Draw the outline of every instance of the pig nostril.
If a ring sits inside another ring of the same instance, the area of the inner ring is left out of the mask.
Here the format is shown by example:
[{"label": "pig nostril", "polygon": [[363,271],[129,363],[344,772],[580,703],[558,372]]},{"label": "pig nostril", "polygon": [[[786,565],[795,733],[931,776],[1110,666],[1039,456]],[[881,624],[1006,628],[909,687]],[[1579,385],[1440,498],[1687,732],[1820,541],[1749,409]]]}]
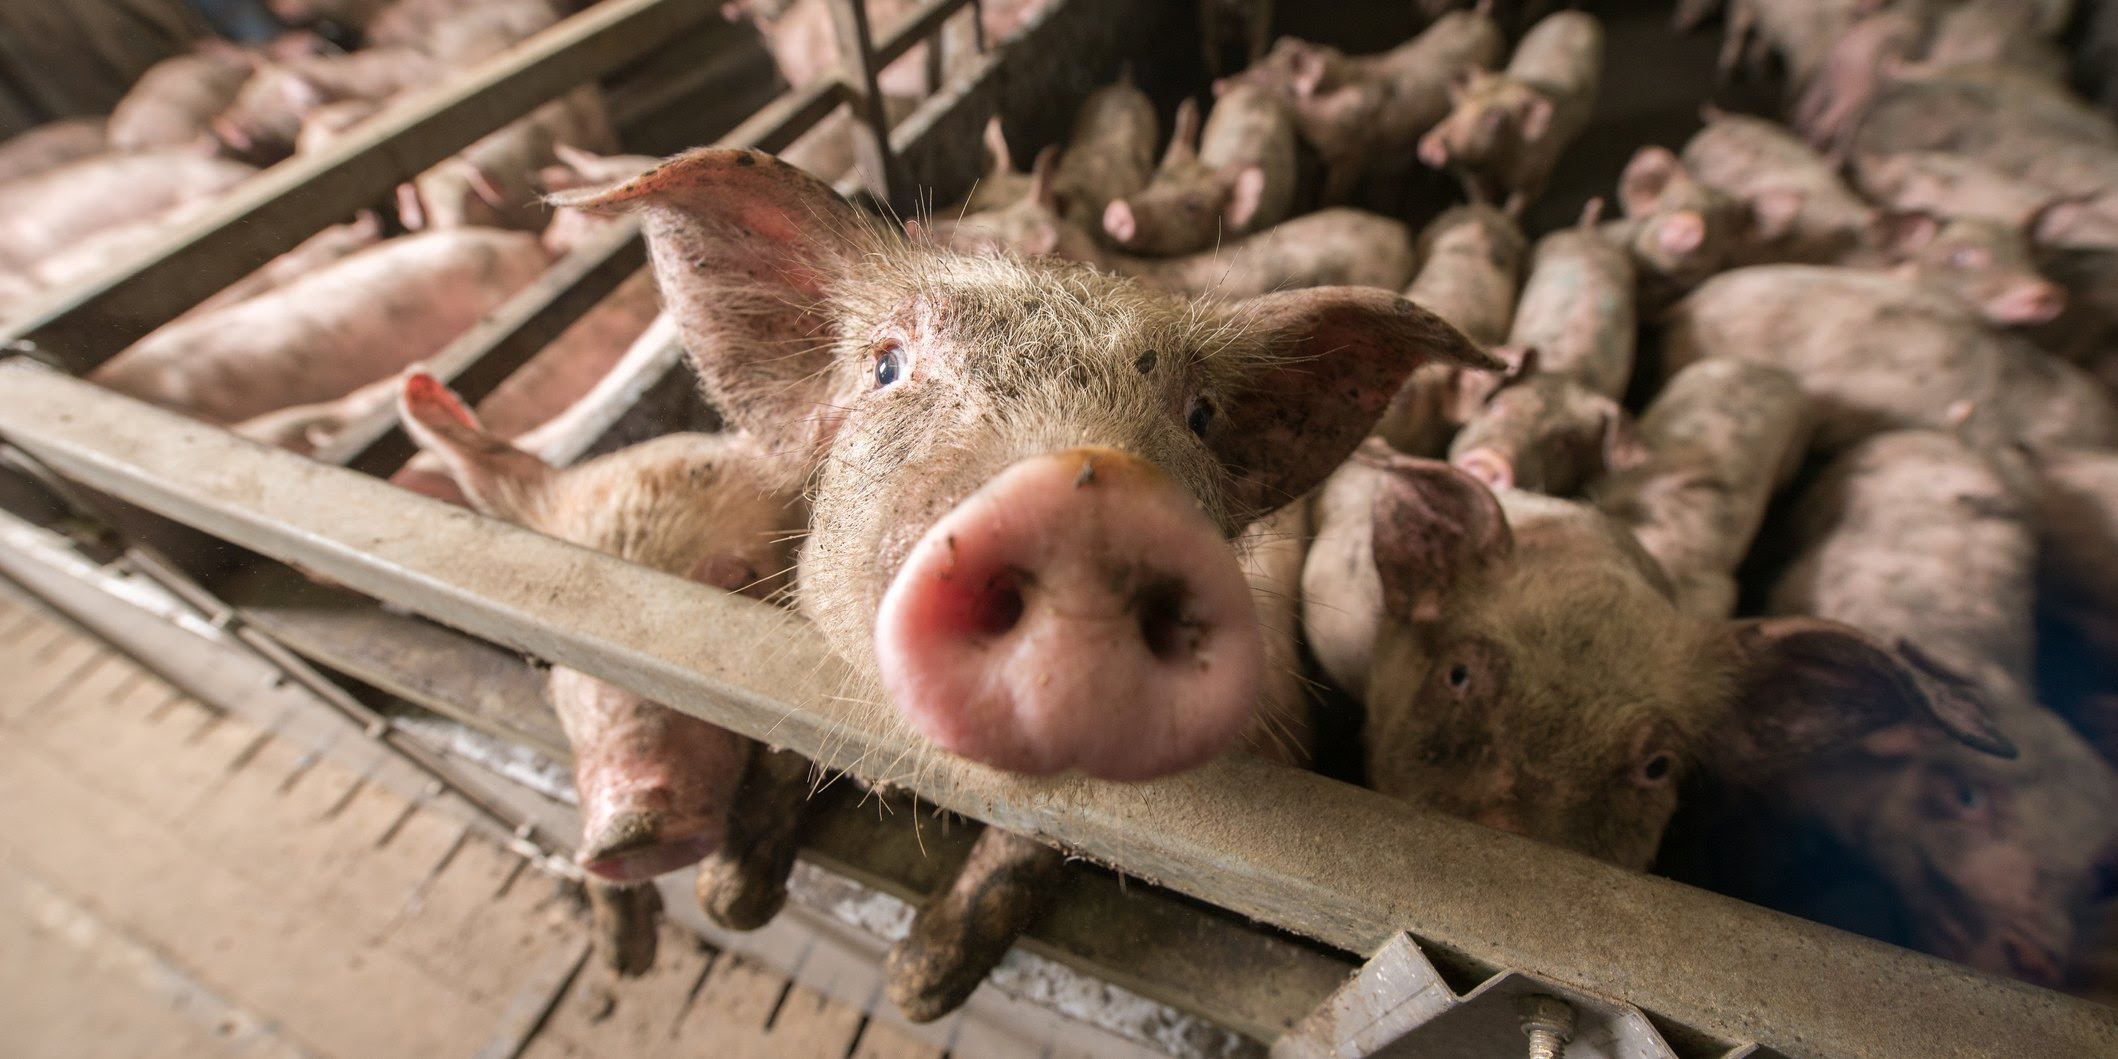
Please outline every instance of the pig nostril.
[{"label": "pig nostril", "polygon": [[993,576],[971,601],[968,615],[969,631],[978,636],[998,637],[1006,634],[1019,623],[1025,608],[1023,589],[1024,574],[1014,570],[1006,570]]},{"label": "pig nostril", "polygon": [[1190,596],[1181,582],[1173,579],[1154,582],[1143,589],[1136,598],[1135,608],[1141,636],[1149,651],[1158,661],[1169,663],[1188,659],[1196,653],[1203,629],[1199,622],[1187,618],[1184,608]]}]

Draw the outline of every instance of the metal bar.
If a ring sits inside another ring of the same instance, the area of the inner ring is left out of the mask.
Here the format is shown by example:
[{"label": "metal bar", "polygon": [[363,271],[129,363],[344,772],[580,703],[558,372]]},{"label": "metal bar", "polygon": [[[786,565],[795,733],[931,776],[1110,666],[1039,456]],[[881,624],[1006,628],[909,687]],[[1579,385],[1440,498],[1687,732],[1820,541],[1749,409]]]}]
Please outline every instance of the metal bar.
[{"label": "metal bar", "polygon": [[847,86],[848,103],[857,119],[852,128],[856,166],[876,200],[897,208],[907,204],[897,202],[897,196],[908,191],[890,144],[890,127],[877,77],[881,68],[871,34],[863,0],[836,0],[830,5],[841,61],[842,81]]},{"label": "metal bar", "polygon": [[1372,952],[1403,929],[1449,954],[1522,970],[1614,997],[1732,1042],[1757,1041],[1789,1056],[2093,1055],[2118,1051],[2118,1012],[1414,808],[1338,782],[1238,755],[1158,782],[1131,785],[1072,778],[1031,780],[945,757],[924,747],[800,619],[784,611],[639,567],[258,445],[29,364],[0,366],[0,435],[87,485],[496,642],[611,680],[705,719],[865,778],[907,784],[933,803],[1054,843],[1207,901],[1355,952]]},{"label": "metal bar", "polygon": [[420,106],[392,108],[325,150],[273,166],[228,195],[209,213],[85,281],[48,299],[0,334],[0,349],[23,339],[58,356],[76,373],[90,370],[129,344],[314,232],[383,197],[391,188],[573,86],[617,68],[681,31],[714,15],[714,7],[691,0],[607,0],[493,58]]},{"label": "metal bar", "polygon": [[[934,40],[948,19],[962,9],[976,6],[973,0],[933,0],[898,20],[884,32],[874,50],[874,68],[879,71],[889,66],[919,43]],[[980,52],[984,51],[982,26],[977,31]]]}]

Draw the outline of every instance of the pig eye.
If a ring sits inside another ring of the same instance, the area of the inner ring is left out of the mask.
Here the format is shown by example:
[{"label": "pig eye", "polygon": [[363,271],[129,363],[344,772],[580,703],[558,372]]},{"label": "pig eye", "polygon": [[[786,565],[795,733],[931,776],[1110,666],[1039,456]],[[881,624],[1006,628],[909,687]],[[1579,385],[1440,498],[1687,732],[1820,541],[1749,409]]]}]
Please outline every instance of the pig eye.
[{"label": "pig eye", "polygon": [[874,372],[876,389],[885,388],[894,384],[902,378],[905,370],[905,353],[899,344],[893,342],[883,346],[876,354]]},{"label": "pig eye", "polygon": [[1202,396],[1194,400],[1187,415],[1187,427],[1196,436],[1203,438],[1213,419],[1215,411],[1211,403]]},{"label": "pig eye", "polygon": [[1466,664],[1459,662],[1451,666],[1446,675],[1447,684],[1453,690],[1460,692],[1468,688],[1470,681],[1470,671]]},{"label": "pig eye", "polygon": [[1673,757],[1668,753],[1657,753],[1643,765],[1640,774],[1641,779],[1648,783],[1658,783],[1668,777],[1673,767]]},{"label": "pig eye", "polygon": [[1961,269],[1981,268],[1987,264],[1987,255],[1983,249],[1976,247],[1960,247],[1950,252],[1947,259],[1950,266]]},{"label": "pig eye", "polygon": [[1952,793],[1952,803],[1955,808],[1967,815],[1983,812],[1989,805],[1989,799],[1983,790],[1975,784],[1960,780],[1954,786]]}]

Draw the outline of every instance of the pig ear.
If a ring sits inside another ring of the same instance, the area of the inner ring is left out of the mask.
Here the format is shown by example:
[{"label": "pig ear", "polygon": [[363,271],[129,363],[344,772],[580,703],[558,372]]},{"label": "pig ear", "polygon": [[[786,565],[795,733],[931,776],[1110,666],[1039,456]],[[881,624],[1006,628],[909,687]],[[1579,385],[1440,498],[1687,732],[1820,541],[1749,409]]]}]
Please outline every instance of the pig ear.
[{"label": "pig ear", "polygon": [[997,114],[988,119],[983,135],[983,144],[989,156],[988,175],[1002,175],[1013,172],[1013,162],[1012,155],[1005,137],[1000,117]]},{"label": "pig ear", "polygon": [[1782,238],[1790,232],[1804,204],[1805,196],[1802,192],[1790,190],[1775,190],[1760,193],[1751,201],[1752,228],[1757,236],[1768,241]]},{"label": "pig ear", "polygon": [[1869,236],[1877,246],[1898,256],[1909,256],[1917,253],[1931,242],[1941,230],[1941,222],[1931,214],[1913,211],[1884,211],[1877,214],[1869,224]]},{"label": "pig ear", "polygon": [[604,190],[561,193],[550,198],[554,204],[598,211],[640,212],[659,288],[700,371],[707,394],[731,421],[778,451],[813,453],[827,442],[833,420],[828,411],[850,380],[834,371],[827,308],[838,285],[888,238],[826,184],[790,164],[758,151],[704,147],[680,155],[633,179]]},{"label": "pig ear", "polygon": [[1536,347],[1519,345],[1494,346],[1487,352],[1501,364],[1497,370],[1458,370],[1454,373],[1445,413],[1451,422],[1465,423],[1476,416],[1502,390],[1534,374],[1537,369],[1539,355]]},{"label": "pig ear", "polygon": [[1614,473],[1633,469],[1646,463],[1653,456],[1653,451],[1637,432],[1633,418],[1627,410],[1613,400],[1606,414],[1603,444],[1603,465],[1606,473]]},{"label": "pig ear", "polygon": [[2079,196],[2063,196],[2050,199],[2033,210],[2024,220],[2021,231],[2034,246],[2049,246],[2055,244],[2079,226],[2079,221],[2086,212],[2085,199]]},{"label": "pig ear", "polygon": [[1681,165],[1676,155],[1665,147],[1650,145],[1639,150],[1627,164],[1620,178],[1618,196],[1622,211],[1629,216],[1640,216],[1652,211]]},{"label": "pig ear", "polygon": [[1201,125],[1200,107],[1195,99],[1186,98],[1179,105],[1174,116],[1172,137],[1160,166],[1165,170],[1192,160],[1197,157],[1197,142]]},{"label": "pig ear", "polygon": [[1522,122],[1522,135],[1525,142],[1534,143],[1542,140],[1549,130],[1554,110],[1553,103],[1546,97],[1539,95],[1531,98],[1527,103]]},{"label": "pig ear", "polygon": [[423,371],[407,375],[399,394],[399,412],[407,432],[421,448],[438,458],[474,508],[493,517],[521,523],[525,513],[547,487],[554,470],[540,459],[485,431],[469,409],[438,380]]},{"label": "pig ear", "polygon": [[1261,166],[1252,164],[1242,167],[1235,175],[1230,184],[1229,197],[1223,211],[1224,216],[1231,228],[1238,230],[1247,229],[1256,217],[1261,206],[1266,184],[1266,174]]},{"label": "pig ear", "polygon": [[1992,706],[1976,687],[1905,642],[1892,648],[1855,628],[1819,618],[1787,617],[1732,622],[1730,630],[1737,658],[1734,710],[1721,745],[1713,748],[1721,773],[1736,778],[1766,774],[1816,754],[1850,746],[1874,732],[1907,722],[1936,727],[1969,747],[2012,758],[2016,750],[1992,722]]},{"label": "pig ear", "polygon": [[1060,152],[1057,145],[1046,145],[1035,157],[1030,174],[1031,180],[1028,198],[1036,206],[1055,212],[1061,211],[1057,193],[1054,187],[1054,180]]},{"label": "pig ear", "polygon": [[1377,489],[1372,514],[1372,552],[1387,612],[1411,622],[1438,620],[1443,601],[1463,579],[1479,576],[1507,560],[1512,550],[1512,535],[1496,497],[1484,484],[1461,469],[1441,461],[1409,457],[1365,446],[1356,458],[1386,472]]},{"label": "pig ear", "polygon": [[1390,292],[1374,288],[1328,287],[1275,293],[1246,301],[1239,310],[1239,325],[1266,339],[1271,359],[1245,372],[1245,389],[1231,396],[1204,437],[1235,478],[1232,498],[1241,526],[1292,501],[1322,481],[1369,433],[1385,408],[1419,363],[1430,361],[1487,369],[1499,365],[1438,316]]}]

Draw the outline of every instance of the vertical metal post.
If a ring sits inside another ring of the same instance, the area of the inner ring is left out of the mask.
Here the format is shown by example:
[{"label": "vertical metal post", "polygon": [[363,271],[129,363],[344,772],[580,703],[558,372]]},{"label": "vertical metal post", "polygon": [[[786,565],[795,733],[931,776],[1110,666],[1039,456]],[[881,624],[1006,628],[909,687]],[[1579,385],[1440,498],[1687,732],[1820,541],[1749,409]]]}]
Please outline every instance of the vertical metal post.
[{"label": "vertical metal post", "polygon": [[856,164],[876,199],[899,211],[910,204],[899,202],[896,195],[910,191],[889,144],[889,123],[879,86],[872,36],[863,0],[838,0],[831,6],[842,62],[844,92],[857,120],[853,129]]}]

